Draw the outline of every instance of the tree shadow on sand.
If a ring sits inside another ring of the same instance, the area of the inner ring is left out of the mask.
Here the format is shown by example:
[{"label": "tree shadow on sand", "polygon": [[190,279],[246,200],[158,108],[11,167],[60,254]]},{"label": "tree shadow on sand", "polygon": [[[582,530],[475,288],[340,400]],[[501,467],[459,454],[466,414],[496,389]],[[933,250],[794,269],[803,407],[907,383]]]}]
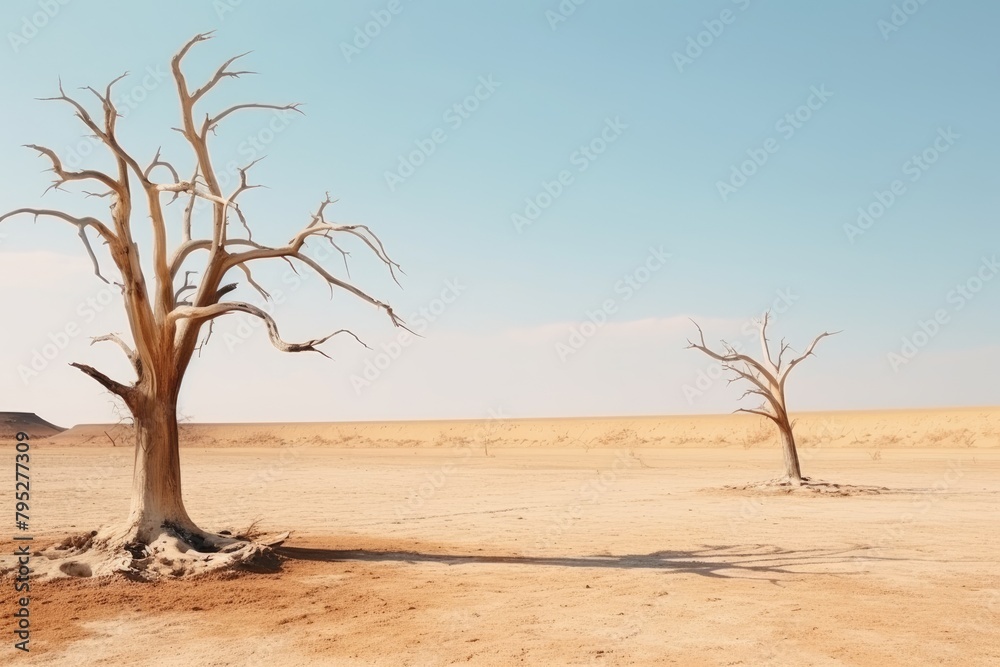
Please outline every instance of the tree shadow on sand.
[{"label": "tree shadow on sand", "polygon": [[[756,579],[778,584],[779,580],[789,576],[814,574],[849,575],[863,573],[856,565],[861,562],[905,560],[863,553],[869,549],[862,547],[836,550],[824,549],[793,550],[767,545],[747,545],[743,546],[705,546],[691,551],[659,551],[643,555],[605,555],[570,557],[529,556],[523,555],[502,556],[423,553],[411,551],[344,550],[285,546],[275,549],[275,554],[284,560],[324,562],[382,562],[414,564],[433,563],[451,566],[474,565],[509,565],[578,568],[642,569],[726,579]],[[835,566],[855,564],[849,571]]]}]

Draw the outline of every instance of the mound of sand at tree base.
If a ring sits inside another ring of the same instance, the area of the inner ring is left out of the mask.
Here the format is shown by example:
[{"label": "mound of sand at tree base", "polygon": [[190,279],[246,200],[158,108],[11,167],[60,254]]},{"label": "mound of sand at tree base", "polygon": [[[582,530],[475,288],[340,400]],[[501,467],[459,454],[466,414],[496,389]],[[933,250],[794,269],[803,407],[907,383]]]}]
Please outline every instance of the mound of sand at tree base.
[{"label": "mound of sand at tree base", "polygon": [[[317,446],[343,448],[434,448],[469,447],[486,452],[494,448],[572,448],[577,449],[763,447],[777,447],[776,428],[762,417],[742,414],[647,417],[315,423],[210,424],[182,424],[180,445],[188,447],[254,447]],[[862,448],[877,456],[880,448],[1000,448],[1000,407],[981,408],[799,413],[794,421],[799,448]],[[51,444],[59,446],[131,446],[130,429],[121,425],[80,425],[51,438]]]},{"label": "mound of sand at tree base", "polygon": [[66,429],[56,426],[42,419],[34,413],[8,412],[0,412],[0,437],[5,440],[14,438],[18,432],[27,433],[32,439],[42,439],[56,435],[65,431]]}]

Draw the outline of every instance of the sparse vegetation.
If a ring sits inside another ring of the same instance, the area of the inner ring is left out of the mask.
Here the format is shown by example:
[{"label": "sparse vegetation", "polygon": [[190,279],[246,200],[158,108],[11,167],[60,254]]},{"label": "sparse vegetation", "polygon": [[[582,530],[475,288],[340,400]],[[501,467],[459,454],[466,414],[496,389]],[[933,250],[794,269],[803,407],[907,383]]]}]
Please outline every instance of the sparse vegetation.
[{"label": "sparse vegetation", "polygon": [[780,434],[785,465],[785,480],[792,485],[800,485],[803,480],[791,422],[788,414],[785,393],[785,385],[790,372],[805,359],[812,355],[819,341],[835,333],[824,332],[815,338],[802,355],[792,358],[785,363],[784,355],[792,349],[782,338],[776,360],[772,357],[767,332],[769,313],[765,313],[757,323],[762,351],[762,360],[757,360],[741,352],[722,340],[723,353],[717,353],[708,348],[701,328],[695,323],[699,336],[699,342],[688,341],[688,348],[699,350],[713,359],[722,363],[724,369],[734,374],[730,382],[741,381],[751,385],[741,397],[758,396],[764,399],[763,405],[758,408],[740,408],[736,411],[762,416],[774,422]]}]

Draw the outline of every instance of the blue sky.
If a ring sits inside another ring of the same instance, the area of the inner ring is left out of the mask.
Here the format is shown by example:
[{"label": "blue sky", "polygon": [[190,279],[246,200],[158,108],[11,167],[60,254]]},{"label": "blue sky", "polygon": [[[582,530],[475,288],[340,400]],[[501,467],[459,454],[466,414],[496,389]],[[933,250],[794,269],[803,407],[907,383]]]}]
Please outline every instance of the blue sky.
[{"label": "blue sky", "polygon": [[[244,64],[260,74],[224,84],[206,108],[250,100],[303,103],[306,116],[276,120],[266,112],[232,118],[212,144],[220,166],[267,155],[254,174],[270,188],[253,192],[245,204],[260,237],[281,243],[297,230],[327,190],[337,198],[338,219],[372,224],[406,272],[400,291],[360,249],[351,258],[354,279],[407,314],[436,309],[421,338],[392,355],[396,332],[372,311],[338,295],[331,304],[315,280],[295,289],[280,265],[262,275],[289,295],[275,310],[289,338],[306,338],[349,324],[376,350],[332,342],[335,363],[274,353],[260,331],[242,336],[234,319],[192,370],[183,399],[185,413],[199,420],[310,420],[484,417],[492,410],[512,416],[726,412],[739,394],[716,380],[691,393],[707,362],[683,348],[692,317],[704,323],[709,338],[752,341],[741,332],[747,320],[778,300],[775,334],[800,345],[824,329],[844,329],[799,370],[791,398],[793,409],[834,409],[995,404],[999,283],[992,259],[1000,249],[997,177],[1000,50],[992,33],[1000,8],[986,1],[801,3],[754,0],[673,3],[588,1],[579,6],[553,1],[285,3],[280,8],[258,1],[146,3],[8,2],[0,13],[5,104],[0,111],[0,209],[42,204],[100,215],[101,203],[62,193],[45,195],[45,162],[18,146],[32,141],[77,154],[80,134],[65,107],[33,100],[53,94],[60,75],[68,90],[133,72],[121,87],[122,141],[145,162],[159,146],[187,172],[189,159],[175,132],[178,105],[167,73],[169,58],[194,33],[217,29],[216,38],[190,53],[189,78],[206,78],[227,56],[253,49]],[[102,391],[64,364],[78,359],[126,373],[114,351],[88,347],[85,337],[125,328],[112,304],[91,321],[78,307],[101,293],[70,227],[21,220],[4,224],[0,256],[0,286],[6,302],[0,409],[25,409],[65,423],[106,420],[111,412]],[[27,380],[23,370],[67,323],[84,331]],[[572,333],[609,299],[614,310],[574,354],[559,354]],[[511,221],[534,200],[546,203],[546,185],[559,195],[527,226]],[[435,149],[400,183],[399,161],[430,141]],[[642,273],[652,251],[671,255],[660,269]],[[617,288],[625,276],[639,275],[642,289]],[[916,333],[915,355],[892,363]],[[882,214],[856,228],[860,208]],[[95,151],[86,163],[107,164]],[[355,41],[366,28],[376,36]]]}]

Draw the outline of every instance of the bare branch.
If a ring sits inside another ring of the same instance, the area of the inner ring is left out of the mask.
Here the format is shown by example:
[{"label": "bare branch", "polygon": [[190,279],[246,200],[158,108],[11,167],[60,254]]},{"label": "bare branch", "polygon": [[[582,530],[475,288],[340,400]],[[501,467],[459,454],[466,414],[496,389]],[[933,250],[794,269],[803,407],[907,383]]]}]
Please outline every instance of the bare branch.
[{"label": "bare branch", "polygon": [[228,70],[229,66],[237,60],[242,58],[251,52],[245,52],[229,59],[221,66],[218,69],[212,78],[205,84],[194,92],[191,96],[192,102],[196,102],[200,99],[210,90],[221,81],[225,78],[238,78],[242,75],[255,74],[255,72],[249,71],[232,71]]},{"label": "bare branch", "polygon": [[231,202],[226,198],[203,190],[197,187],[196,183],[189,181],[179,181],[179,182],[167,184],[159,184],[155,186],[156,190],[161,192],[176,193],[187,193],[225,207],[232,206],[237,209],[237,204]]},{"label": "bare branch", "polygon": [[213,298],[213,302],[217,302],[221,300],[224,296],[234,291],[238,288],[238,283],[232,283],[223,286],[218,289]]},{"label": "bare branch", "polygon": [[175,293],[174,300],[176,304],[192,305],[190,301],[182,301],[181,298],[185,292],[196,290],[198,286],[190,282],[190,277],[198,273],[195,271],[186,271],[184,283]]},{"label": "bare branch", "polygon": [[[161,159],[161,150],[159,147],[153,159],[149,165],[144,171],[144,177],[148,180],[153,170],[158,167],[167,168],[173,177],[173,182],[178,184],[181,180],[177,171],[172,164],[167,161]],[[180,193],[175,193],[175,200],[178,195]]]},{"label": "bare branch", "polygon": [[[194,120],[194,107],[197,101],[214,83],[209,84],[192,94],[189,88],[181,66],[184,58],[193,45],[211,39],[212,33],[202,33],[189,40],[171,60],[171,68],[175,81],[181,106],[182,127],[178,128],[190,145],[196,157],[198,168],[205,182],[205,186],[210,194],[216,198],[213,213],[213,229],[211,251],[212,257],[216,256],[225,242],[227,205],[222,200],[222,192],[214,169],[204,133],[199,133]],[[205,290],[213,290],[217,284],[218,275],[211,271],[206,271],[206,280],[203,284]],[[199,294],[198,299],[207,296],[207,292]],[[228,63],[219,70],[224,73]],[[222,74],[217,73],[216,79],[222,79]]]},{"label": "bare branch", "polygon": [[79,218],[58,210],[48,209],[20,208],[0,216],[0,223],[11,217],[22,214],[31,214],[35,220],[42,216],[53,217],[63,220],[77,227],[79,236],[94,266],[95,275],[108,284],[112,283],[102,274],[100,265],[86,232],[88,227],[94,229],[110,244],[117,244],[117,238],[109,228],[97,219],[89,217]]},{"label": "bare branch", "polygon": [[101,342],[111,342],[119,346],[123,351],[131,363],[138,377],[142,377],[142,363],[138,354],[117,334],[109,334],[93,338],[92,337],[91,346]]},{"label": "bare branch", "polygon": [[327,281],[333,291],[333,287],[339,287],[386,312],[394,326],[401,328],[417,335],[404,325],[403,320],[396,315],[391,307],[387,304],[375,299],[352,284],[336,278],[314,260],[302,254],[297,254],[290,256],[305,264]]},{"label": "bare branch", "polygon": [[772,375],[776,377],[778,373],[778,369],[772,360],[767,335],[767,328],[770,317],[769,311],[765,311],[761,319],[756,322],[759,330],[760,342],[765,365]]},{"label": "bare branch", "polygon": [[254,278],[250,268],[245,264],[240,264],[239,267],[244,273],[248,282],[262,297],[266,301],[270,301],[272,297],[270,293],[265,290]]},{"label": "bare branch", "polygon": [[779,353],[777,361],[776,366],[780,373],[782,367],[782,361],[784,354],[792,348],[783,337],[780,342]]},{"label": "bare branch", "polygon": [[114,85],[129,75],[126,70],[123,74],[109,82],[103,95],[90,86],[83,88],[93,93],[101,102],[105,115],[105,126],[106,130],[109,134],[113,134],[119,115],[116,108],[111,99]]},{"label": "bare branch", "polygon": [[[177,248],[171,262],[171,272],[173,277],[176,277],[188,257],[193,253],[199,250],[212,250],[213,241],[206,239],[197,239],[195,240],[189,240]],[[223,247],[227,248],[241,246],[257,249],[266,249],[266,247],[246,239],[229,239],[224,243]]]},{"label": "bare branch", "polygon": [[[192,238],[192,219],[197,198],[197,195],[191,191],[189,200],[184,212],[182,226],[182,243],[190,242]],[[199,168],[196,166],[194,174],[190,182],[196,184],[199,176]],[[176,275],[176,267],[172,265],[172,273]]]},{"label": "bare branch", "polygon": [[241,209],[236,204],[237,198],[245,191],[262,187],[261,185],[250,185],[247,178],[248,171],[264,158],[258,158],[246,166],[238,169],[240,176],[240,184],[234,192],[228,197],[226,201],[232,204],[248,236],[249,241],[253,239],[253,233]]},{"label": "bare branch", "polygon": [[396,280],[394,269],[398,269],[399,265],[389,258],[380,240],[366,225],[337,225],[326,222],[324,212],[327,206],[333,203],[328,193],[308,225],[303,229],[284,247],[273,248],[251,243],[252,249],[228,256],[224,264],[225,272],[257,260],[274,259],[296,260],[307,265],[323,278],[332,289],[336,287],[343,289],[386,312],[395,326],[406,329],[403,322],[393,311],[391,307],[369,295],[352,284],[336,277],[310,257],[302,252],[303,247],[308,239],[317,236],[329,238],[330,234],[340,232],[348,233],[363,240],[373,252],[390,270],[392,277]]},{"label": "bare branch", "polygon": [[840,330],[835,332],[825,332],[817,336],[811,343],[806,350],[804,354],[791,360],[786,368],[782,372],[780,376],[779,387],[779,391],[784,391],[784,386],[788,376],[792,369],[808,357],[814,355],[814,351],[819,341],[826,337],[832,336],[841,333]]},{"label": "bare branch", "polygon": [[240,110],[253,109],[264,109],[280,111],[294,111],[302,115],[304,115],[300,108],[301,103],[294,103],[281,105],[262,103],[245,103],[231,106],[213,117],[207,117],[203,125],[202,132],[214,131],[219,122],[231,114]]},{"label": "bare branch", "polygon": [[134,389],[118,382],[90,366],[78,363],[71,363],[70,366],[74,367],[85,373],[111,392],[125,399],[127,403],[130,401]]},{"label": "bare branch", "polygon": [[707,347],[702,330],[698,324],[692,320],[699,333],[700,343],[697,344],[688,339],[688,349],[697,349],[712,358],[718,361],[730,364],[738,362],[744,363],[755,371],[764,376],[768,383],[774,386],[778,385],[777,378],[766,368],[756,360],[746,355],[737,352],[732,348],[728,346],[728,353],[724,355],[718,354]]},{"label": "bare branch", "polygon": [[68,171],[64,169],[61,160],[54,151],[46,147],[33,144],[26,144],[25,147],[31,149],[48,158],[52,164],[51,170],[58,177],[48,189],[60,189],[65,182],[76,181],[95,180],[108,187],[110,191],[120,193],[121,187],[119,183],[109,175],[97,170]]},{"label": "bare branch", "polygon": [[774,415],[762,410],[751,409],[745,408],[738,408],[733,412],[737,413],[741,412],[760,416],[765,417],[774,422],[780,426],[781,424],[778,418]]},{"label": "bare branch", "polygon": [[[134,158],[127,153],[118,142],[114,133],[117,112],[109,97],[104,97],[92,88],[87,88],[101,99],[105,115],[105,125],[103,129],[96,123],[82,104],[66,94],[60,81],[59,86],[59,96],[48,98],[42,98],[43,101],[59,101],[67,103],[75,109],[77,118],[81,120],[88,129],[107,146],[118,160],[120,173],[117,186],[122,189],[127,187],[127,178],[126,169],[130,168],[141,182],[146,182],[143,171]],[[109,96],[111,86],[123,77],[118,77],[108,86]]]},{"label": "bare branch", "polygon": [[208,345],[214,333],[215,320],[211,320],[208,324],[208,331],[205,337],[198,345],[195,349],[195,351],[200,357],[203,349]]},{"label": "bare branch", "polygon": [[366,347],[369,347],[353,333],[346,329],[342,329],[322,338],[311,340],[301,343],[288,343],[281,338],[277,325],[272,316],[265,311],[248,303],[238,302],[224,302],[212,306],[202,307],[190,307],[180,308],[171,313],[170,318],[174,320],[189,319],[196,323],[213,320],[230,313],[245,313],[263,320],[267,327],[272,344],[281,351],[290,353],[307,352],[316,352],[328,357],[318,346],[328,341],[339,334],[347,334]]}]

